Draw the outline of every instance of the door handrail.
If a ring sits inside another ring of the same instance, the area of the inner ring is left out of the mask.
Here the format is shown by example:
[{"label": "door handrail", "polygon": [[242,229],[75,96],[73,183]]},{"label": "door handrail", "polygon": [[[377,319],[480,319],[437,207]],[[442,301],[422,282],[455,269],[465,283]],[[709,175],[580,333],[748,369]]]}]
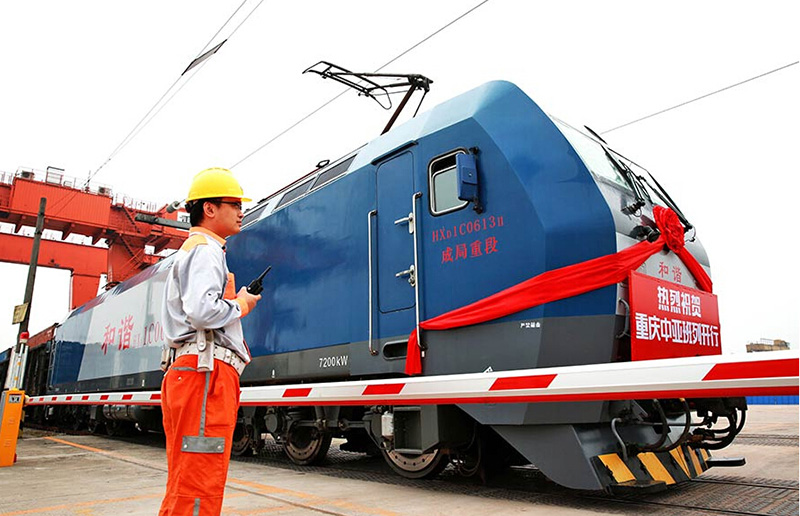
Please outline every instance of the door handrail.
[{"label": "door handrail", "polygon": [[373,254],[372,231],[372,217],[377,215],[377,210],[370,210],[367,219],[368,227],[368,298],[368,346],[370,354],[373,356],[378,354],[377,350],[373,350],[373,321],[374,317],[373,312]]},{"label": "door handrail", "polygon": [[424,357],[427,347],[423,342],[420,327],[420,306],[419,295],[421,279],[421,273],[419,268],[418,251],[418,233],[417,200],[422,197],[422,192],[417,191],[412,196],[412,207],[411,220],[409,223],[411,229],[413,228],[414,269],[416,274],[416,280],[414,284],[415,296],[415,326],[417,338],[417,344],[422,352],[420,356]]}]

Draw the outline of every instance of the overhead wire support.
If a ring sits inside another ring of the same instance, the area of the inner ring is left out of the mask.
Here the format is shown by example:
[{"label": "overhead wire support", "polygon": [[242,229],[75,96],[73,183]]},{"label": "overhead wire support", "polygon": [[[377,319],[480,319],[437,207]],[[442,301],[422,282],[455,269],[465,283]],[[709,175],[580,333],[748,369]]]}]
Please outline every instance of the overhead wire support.
[{"label": "overhead wire support", "polygon": [[194,59],[187,67],[181,75],[181,77],[195,67],[204,62],[219,50],[224,43],[227,42],[227,38],[211,49]]},{"label": "overhead wire support", "polygon": [[191,71],[206,63],[209,58],[218,52],[221,47],[227,42],[261,5],[264,0],[259,0],[255,6],[223,41],[208,49],[211,44],[249,0],[244,0],[216,32],[197,55],[141,119],[137,123],[103,163],[87,179],[86,184],[112,159],[135,138],[138,134],[188,82],[195,74],[190,75],[172,96],[167,97],[181,80]]},{"label": "overhead wire support", "polygon": [[[391,109],[392,105],[389,95],[397,89],[410,87],[429,90],[429,86],[433,81],[424,76],[417,74],[358,73],[350,71],[339,66],[326,61],[321,61],[306,69],[303,73],[314,73],[319,75],[323,78],[329,78],[356,90],[359,94],[373,99],[386,110]],[[371,79],[386,79],[395,80],[396,82],[381,84]],[[384,105],[379,97],[386,97],[388,104]]]},{"label": "overhead wire support", "polygon": [[[301,118],[285,129],[280,132],[229,167],[232,169],[244,162],[293,129],[332,103],[345,94],[349,90],[343,90],[338,94],[322,104],[306,115]],[[483,0],[472,7],[402,52],[378,68],[373,73],[379,72],[391,64],[459,21],[479,8],[489,2],[489,0]]]},{"label": "overhead wire support", "polygon": [[[384,134],[389,131],[411,97],[416,90],[423,90],[423,99],[428,92],[433,81],[425,76],[417,74],[358,73],[360,72],[353,72],[326,61],[321,61],[306,69],[303,73],[311,72],[319,75],[324,79],[329,78],[356,90],[359,94],[373,99],[384,109],[391,109],[392,103],[390,95],[394,93],[406,93],[381,134]],[[386,105],[382,102],[381,97],[385,97]],[[405,91],[397,91],[405,88]]]}]

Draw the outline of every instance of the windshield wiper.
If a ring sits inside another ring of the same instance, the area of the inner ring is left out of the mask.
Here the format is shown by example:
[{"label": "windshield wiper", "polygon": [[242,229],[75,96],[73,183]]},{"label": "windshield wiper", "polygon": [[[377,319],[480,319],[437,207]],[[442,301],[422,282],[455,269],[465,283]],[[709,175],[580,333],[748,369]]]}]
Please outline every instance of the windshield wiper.
[{"label": "windshield wiper", "polygon": [[651,173],[647,171],[648,174],[655,184],[657,188],[654,188],[645,177],[639,176],[646,185],[671,209],[675,212],[685,228],[685,232],[688,231],[694,227],[688,220],[669,195]]},{"label": "windshield wiper", "polygon": [[664,204],[675,212],[684,227],[684,232],[687,232],[694,227],[688,220],[671,197],[650,172],[637,164],[635,165],[648,173],[656,187],[652,186],[646,177],[638,175],[626,164],[625,160],[635,163],[619,154],[619,160],[607,146],[607,142],[596,132],[588,126],[583,125],[594,137],[598,139],[607,157],[624,178],[630,183],[636,200],[631,204],[622,208],[622,212],[628,215],[632,215],[646,205],[646,199],[653,203],[647,191],[648,187]]},{"label": "windshield wiper", "polygon": [[606,153],[611,157],[623,174],[632,183],[636,200],[633,204],[623,208],[623,213],[630,214],[634,213],[646,204],[645,198],[651,202],[652,202],[644,186],[641,182],[642,178],[636,175],[630,167],[623,161],[615,158],[611,152],[606,149]]},{"label": "windshield wiper", "polygon": [[595,131],[585,124],[584,126],[598,141],[600,146],[602,147],[607,158],[618,172],[628,183],[634,193],[635,201],[631,204],[623,207],[621,211],[627,215],[634,215],[638,210],[646,205],[646,199],[650,200],[644,187],[638,180],[636,174],[623,162],[617,159],[609,149],[606,141]]},{"label": "windshield wiper", "polygon": [[584,128],[588,130],[593,136],[603,143],[607,145],[607,142],[596,132],[588,126],[584,124]]},{"label": "windshield wiper", "polygon": [[663,187],[648,170],[629,159],[619,154],[620,161],[626,160],[635,165],[642,170],[646,172],[655,185],[655,188],[645,176],[637,175],[626,165],[624,166],[629,169],[630,173],[638,179],[642,184],[647,186],[665,205],[676,213],[679,219],[684,226],[684,233],[695,227],[688,220],[672,198]]}]

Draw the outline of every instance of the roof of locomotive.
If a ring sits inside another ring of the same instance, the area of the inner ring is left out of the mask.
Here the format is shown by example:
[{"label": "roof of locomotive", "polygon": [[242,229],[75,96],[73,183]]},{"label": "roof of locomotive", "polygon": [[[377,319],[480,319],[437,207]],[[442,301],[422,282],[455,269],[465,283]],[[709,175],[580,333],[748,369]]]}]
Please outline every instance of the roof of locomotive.
[{"label": "roof of locomotive", "polygon": [[[485,110],[500,99],[515,97],[515,105],[521,101],[534,103],[519,87],[507,81],[491,81],[435,106],[374,139],[365,145],[299,179],[260,201],[245,214],[244,226],[251,224],[290,203],[350,173],[369,165],[394,152],[440,130],[471,118],[479,118],[478,113]],[[85,304],[72,310],[64,320],[97,306],[108,298],[116,296],[145,281],[168,266],[172,259],[170,255],[130,278],[116,285]],[[502,113],[494,114],[490,116],[502,116]]]},{"label": "roof of locomotive", "polygon": [[440,104],[371,141],[359,152],[350,169],[354,170],[376,161],[402,147],[469,118],[475,118],[477,114],[495,103],[498,99],[513,96],[525,99],[529,102],[533,102],[515,85],[506,81],[491,81],[466,92]]},{"label": "roof of locomotive", "polygon": [[[491,81],[435,106],[374,139],[365,145],[297,180],[271,195],[261,200],[245,214],[244,227],[347,174],[369,165],[394,152],[436,132],[465,120],[478,117],[478,113],[488,108],[498,100],[514,97],[534,104],[532,100],[514,84],[506,81]],[[62,323],[136,286],[162,271],[172,262],[172,254],[128,279],[114,286],[68,314]],[[491,116],[503,116],[499,113]]]},{"label": "roof of locomotive", "polygon": [[278,209],[347,174],[371,164],[396,151],[440,130],[471,118],[501,98],[515,96],[533,104],[530,98],[515,85],[506,81],[491,81],[435,106],[431,109],[416,116],[339,159],[300,178],[260,201],[245,214],[244,226],[267,216]]}]

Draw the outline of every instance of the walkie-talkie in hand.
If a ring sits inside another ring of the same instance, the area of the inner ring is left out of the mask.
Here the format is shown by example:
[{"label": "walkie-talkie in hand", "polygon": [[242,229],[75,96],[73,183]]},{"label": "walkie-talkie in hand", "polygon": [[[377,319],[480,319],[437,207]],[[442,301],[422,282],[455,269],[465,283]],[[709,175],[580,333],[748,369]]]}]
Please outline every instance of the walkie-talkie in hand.
[{"label": "walkie-talkie in hand", "polygon": [[249,284],[247,288],[247,292],[253,295],[257,295],[261,293],[263,289],[262,280],[271,269],[271,265],[270,265],[254,280]]}]

